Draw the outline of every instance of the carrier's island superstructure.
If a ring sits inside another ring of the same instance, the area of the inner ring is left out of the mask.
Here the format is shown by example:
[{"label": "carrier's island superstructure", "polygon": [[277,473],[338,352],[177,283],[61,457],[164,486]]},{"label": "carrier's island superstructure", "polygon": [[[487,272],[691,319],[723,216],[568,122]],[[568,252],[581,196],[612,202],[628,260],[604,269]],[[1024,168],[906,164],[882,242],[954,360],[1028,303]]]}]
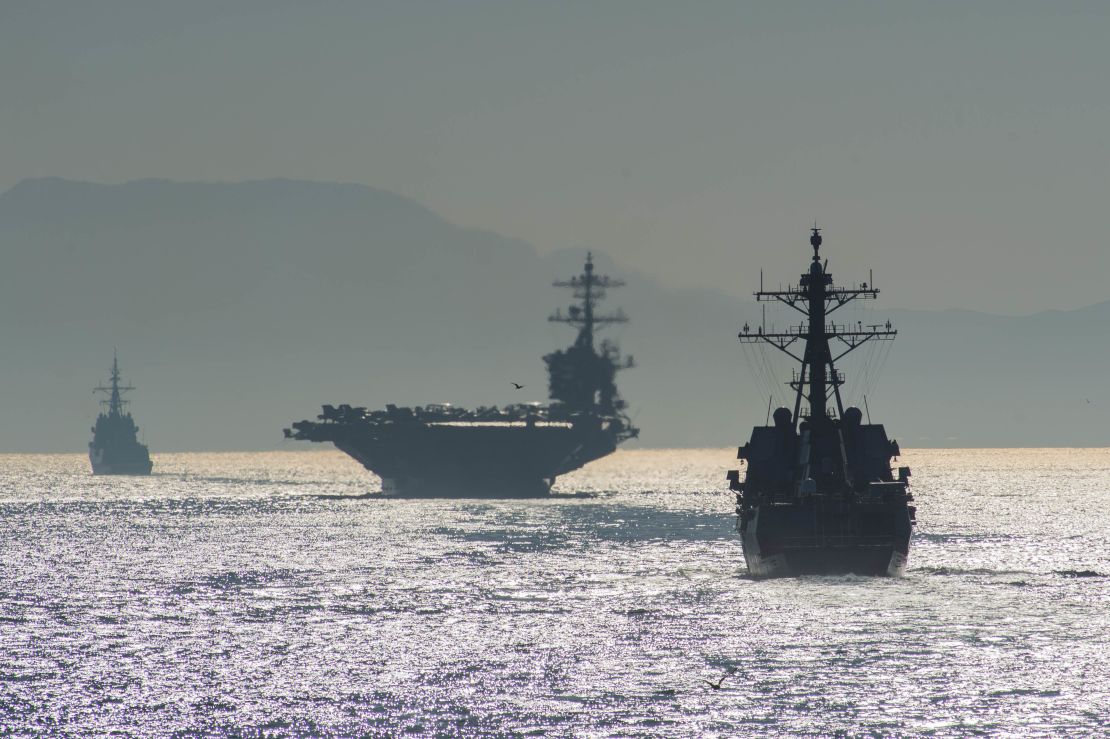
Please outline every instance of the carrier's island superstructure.
[{"label": "carrier's island superstructure", "polygon": [[588,256],[582,273],[568,280],[555,282],[553,286],[572,289],[577,302],[566,311],[556,311],[548,320],[577,328],[577,339],[570,347],[544,355],[549,381],[550,404],[519,404],[468,410],[438,403],[412,408],[387,405],[386,410],[370,411],[363,407],[325,405],[316,420],[298,421],[283,433],[290,439],[330,442],[382,478],[383,493],[416,496],[531,496],[548,494],[557,477],[613,452],[618,444],[638,434],[625,413],[626,404],[618,393],[615,380],[617,371],[634,366],[631,357],[622,357],[615,343],[595,337],[604,325],[627,322],[624,313],[600,314],[597,309],[607,290],[622,286],[624,282],[595,273],[592,257]]},{"label": "carrier's island superstructure", "polygon": [[103,393],[106,397],[101,403],[105,410],[100,413],[92,430],[93,438],[89,445],[89,456],[94,474],[147,475],[153,469],[147,446],[138,441],[139,430],[130,413],[124,411],[128,401],[123,399],[123,394],[134,389],[132,385],[122,385],[118,359],[114,357],[108,386],[97,386],[93,391]]},{"label": "carrier's island superstructure", "polygon": [[900,467],[895,478],[890,462],[900,454],[897,442],[888,438],[882,424],[865,423],[859,407],[843,408],[841,389],[845,377],[836,365],[844,356],[869,341],[893,340],[897,332],[890,323],[842,325],[828,319],[830,315],[853,300],[877,298],[879,291],[866,281],[852,288],[837,287],[819,253],[823,239],[818,228],[812,228],[813,261],[796,286],[754,293],[759,301],[777,301],[801,313],[805,320],[783,332],[745,324],[739,336],[740,342],[768,345],[792,358],[799,365],[788,385],[795,391],[794,409],[778,408],[773,415],[773,425],[755,427],[749,442],[740,448],[737,457],[748,465],[743,481],[738,470],[729,471],[728,479],[736,497],[739,531],[749,573],[758,577],[850,573],[880,575],[901,575],[906,565],[916,513],[908,489],[909,467]]}]

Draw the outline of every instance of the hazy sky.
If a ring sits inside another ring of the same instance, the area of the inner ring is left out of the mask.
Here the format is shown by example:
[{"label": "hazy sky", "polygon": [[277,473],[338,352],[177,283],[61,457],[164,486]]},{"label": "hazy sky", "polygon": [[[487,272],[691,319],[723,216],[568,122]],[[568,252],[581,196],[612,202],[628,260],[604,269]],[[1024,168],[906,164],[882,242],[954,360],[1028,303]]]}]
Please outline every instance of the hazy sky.
[{"label": "hazy sky", "polygon": [[891,306],[966,307],[1010,314],[1110,300],[1110,241],[1104,213],[1110,204],[1110,4],[1103,2],[765,2],[395,2],[7,2],[0,5],[0,188],[32,176],[53,175],[110,182],[146,177],[209,181],[280,177],[359,182],[411,195],[456,222],[525,238],[542,250],[581,245],[599,248],[672,284],[749,292],[763,266],[770,278],[794,278],[805,264],[807,224],[815,218],[826,228],[833,272],[843,281],[874,268]]}]

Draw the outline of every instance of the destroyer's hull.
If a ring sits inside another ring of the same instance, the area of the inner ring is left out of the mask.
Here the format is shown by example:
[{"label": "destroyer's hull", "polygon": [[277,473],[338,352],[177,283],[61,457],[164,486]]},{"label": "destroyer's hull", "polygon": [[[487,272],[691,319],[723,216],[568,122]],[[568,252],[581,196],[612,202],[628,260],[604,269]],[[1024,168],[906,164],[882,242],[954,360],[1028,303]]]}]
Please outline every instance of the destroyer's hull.
[{"label": "destroyer's hull", "polygon": [[615,438],[601,430],[564,427],[524,427],[424,426],[390,429],[348,429],[335,425],[322,427],[329,437],[314,440],[329,440],[383,480],[383,493],[388,495],[442,497],[534,497],[548,494],[557,477],[613,452],[616,447]]},{"label": "destroyer's hull", "polygon": [[851,574],[881,576],[899,576],[904,573],[908,558],[912,528],[910,508],[902,501],[868,503],[830,501],[759,505],[745,512],[738,524],[745,558],[750,574],[756,577],[786,577],[804,575],[834,575]]},{"label": "destroyer's hull", "polygon": [[152,470],[152,462],[148,455],[124,456],[120,455],[114,456],[105,454],[105,450],[96,448],[90,446],[89,456],[93,474],[98,475],[149,475]]}]

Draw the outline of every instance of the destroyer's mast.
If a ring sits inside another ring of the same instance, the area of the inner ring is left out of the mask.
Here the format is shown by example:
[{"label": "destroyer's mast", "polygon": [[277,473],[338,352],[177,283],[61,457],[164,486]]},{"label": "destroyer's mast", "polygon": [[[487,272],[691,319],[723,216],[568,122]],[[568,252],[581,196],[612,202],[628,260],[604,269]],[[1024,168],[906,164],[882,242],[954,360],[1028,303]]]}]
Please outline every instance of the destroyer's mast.
[{"label": "destroyer's mast", "polygon": [[[791,357],[800,364],[800,369],[788,383],[796,392],[793,420],[796,425],[800,413],[813,424],[829,418],[828,401],[835,396],[837,416],[842,417],[844,410],[840,392],[845,376],[835,368],[840,359],[869,340],[892,340],[898,334],[889,323],[853,327],[834,323],[826,323],[827,316],[854,299],[875,299],[880,291],[866,281],[853,288],[834,288],[831,274],[827,272],[827,259],[823,264],[818,251],[823,241],[818,227],[814,226],[810,238],[814,253],[808,272],[802,275],[797,286],[788,286],[785,290],[765,291],[761,288],[755,295],[760,302],[779,301],[802,313],[807,320],[782,332],[767,332],[765,326],[759,326],[754,334],[746,323],[738,337],[742,343],[767,343]],[[805,340],[805,348],[800,357],[791,347],[799,340]],[[808,409],[801,408],[803,398],[808,402]],[[841,343],[830,346],[833,339]],[[839,351],[834,357],[833,346]]]},{"label": "destroyer's mast", "polygon": [[101,392],[108,396],[105,400],[100,400],[100,404],[108,408],[107,416],[122,416],[124,406],[128,403],[122,397],[123,393],[136,389],[131,385],[120,385],[121,375],[118,365],[118,357],[114,351],[112,370],[110,374],[110,385],[106,387],[101,384],[94,388],[94,392]]}]

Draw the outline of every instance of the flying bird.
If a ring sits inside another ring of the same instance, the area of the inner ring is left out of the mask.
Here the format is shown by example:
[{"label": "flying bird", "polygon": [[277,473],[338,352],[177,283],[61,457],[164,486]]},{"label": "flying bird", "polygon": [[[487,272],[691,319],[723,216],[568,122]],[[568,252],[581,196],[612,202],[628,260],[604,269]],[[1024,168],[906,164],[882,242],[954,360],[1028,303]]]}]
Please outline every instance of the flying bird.
[{"label": "flying bird", "polygon": [[524,388],[524,385],[516,383],[517,382],[511,382],[511,383],[514,387],[514,388],[518,390]]},{"label": "flying bird", "polygon": [[713,690],[720,690],[725,679],[736,672],[736,667],[731,668],[715,682],[715,683],[705,678],[704,682],[710,686]]}]

